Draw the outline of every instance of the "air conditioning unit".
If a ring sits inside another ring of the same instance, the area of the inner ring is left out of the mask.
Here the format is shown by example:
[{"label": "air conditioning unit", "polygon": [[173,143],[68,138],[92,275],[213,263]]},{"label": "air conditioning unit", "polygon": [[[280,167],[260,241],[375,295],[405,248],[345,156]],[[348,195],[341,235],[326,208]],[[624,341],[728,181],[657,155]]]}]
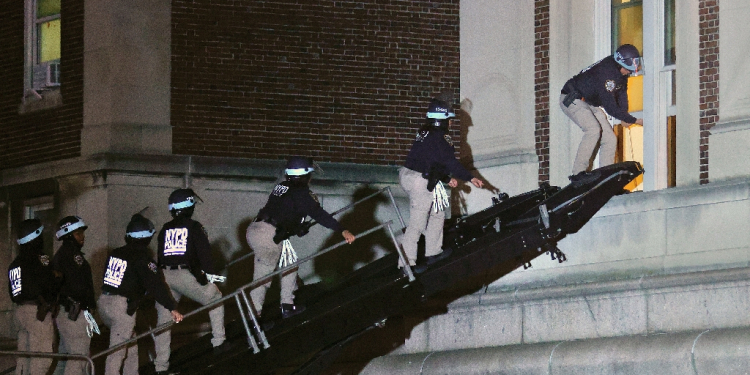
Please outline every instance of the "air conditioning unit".
[{"label": "air conditioning unit", "polygon": [[60,63],[55,61],[53,62],[46,62],[33,66],[33,89],[36,90],[60,86]]}]

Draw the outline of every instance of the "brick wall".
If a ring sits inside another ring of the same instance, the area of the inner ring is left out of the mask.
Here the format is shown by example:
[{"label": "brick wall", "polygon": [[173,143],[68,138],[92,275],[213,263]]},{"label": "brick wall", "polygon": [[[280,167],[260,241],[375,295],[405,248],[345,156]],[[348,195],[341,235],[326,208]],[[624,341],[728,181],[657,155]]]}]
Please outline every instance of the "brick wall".
[{"label": "brick wall", "polygon": [[549,85],[549,29],[550,9],[549,0],[535,0],[534,22],[535,28],[535,76],[534,80],[535,88],[535,132],[536,152],[538,156],[539,164],[538,179],[540,183],[549,181],[549,107],[550,100]]},{"label": "brick wall", "polygon": [[700,82],[699,86],[700,108],[700,183],[705,184],[709,182],[709,131],[719,120],[719,0],[699,0],[699,53],[700,59],[699,76]]},{"label": "brick wall", "polygon": [[68,158],[80,155],[80,131],[82,127],[83,101],[83,0],[62,0],[61,17],[62,22],[61,71],[61,89],[63,105],[57,108],[24,114],[18,114],[24,88],[23,80],[24,72],[24,0],[0,0],[0,70],[0,128],[2,132],[0,139],[0,169],[29,165],[41,162]]},{"label": "brick wall", "polygon": [[[452,88],[458,99],[459,79],[459,0],[362,0],[358,1],[256,0],[215,1],[203,0],[173,0],[172,95],[173,152],[178,154],[279,159],[291,154],[307,154],[324,161],[382,164],[401,164],[424,117],[429,99],[445,88]],[[457,124],[453,130],[454,139],[459,140]]]}]

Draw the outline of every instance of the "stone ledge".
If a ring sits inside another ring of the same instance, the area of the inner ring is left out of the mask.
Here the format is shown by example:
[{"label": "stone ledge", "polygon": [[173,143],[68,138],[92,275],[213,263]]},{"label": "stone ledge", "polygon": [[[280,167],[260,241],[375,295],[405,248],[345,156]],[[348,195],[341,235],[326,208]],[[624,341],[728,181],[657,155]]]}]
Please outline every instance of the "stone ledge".
[{"label": "stone ledge", "polygon": [[744,327],[735,329],[691,331],[673,334],[639,335],[599,339],[564,341],[549,343],[505,346],[382,356],[369,362],[360,374],[490,374],[501,373],[506,375],[549,374],[565,375],[570,374],[649,374],[676,375],[693,374],[732,375],[745,373],[750,364],[750,329]]},{"label": "stone ledge", "polygon": [[[282,172],[284,160],[276,160],[209,157],[181,155],[154,155],[105,153],[58,161],[37,164],[29,166],[0,170],[0,187],[47,179],[79,174],[111,171],[116,172],[159,175],[183,176],[187,174],[194,177],[275,180]],[[344,163],[319,163],[323,172],[316,176],[317,181],[330,181],[372,183],[398,183],[398,167]]]}]

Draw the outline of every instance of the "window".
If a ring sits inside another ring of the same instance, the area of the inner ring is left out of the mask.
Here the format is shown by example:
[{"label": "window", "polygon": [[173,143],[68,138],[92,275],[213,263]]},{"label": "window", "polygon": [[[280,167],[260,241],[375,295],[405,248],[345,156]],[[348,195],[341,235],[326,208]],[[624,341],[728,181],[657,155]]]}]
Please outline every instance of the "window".
[{"label": "window", "polygon": [[25,31],[26,44],[25,65],[24,104],[30,99],[42,100],[46,92],[56,91],[60,84],[61,32],[61,0],[26,0]]},{"label": "window", "polygon": [[[643,118],[649,129],[636,125],[625,128],[618,124],[614,125],[619,144],[616,161],[637,161],[643,164],[648,176],[642,176],[626,188],[633,190],[644,190],[644,178],[650,178],[649,189],[676,186],[676,153],[675,149],[676,109],[675,64],[676,60],[675,37],[675,0],[611,0],[611,46],[612,54],[621,44],[631,44],[637,47],[644,57],[645,75],[628,78],[629,113],[638,118]],[[651,9],[659,8],[658,17],[650,15],[644,17],[644,3]],[[645,90],[656,93],[651,98],[644,103]],[[643,51],[656,51],[652,57]]]}]

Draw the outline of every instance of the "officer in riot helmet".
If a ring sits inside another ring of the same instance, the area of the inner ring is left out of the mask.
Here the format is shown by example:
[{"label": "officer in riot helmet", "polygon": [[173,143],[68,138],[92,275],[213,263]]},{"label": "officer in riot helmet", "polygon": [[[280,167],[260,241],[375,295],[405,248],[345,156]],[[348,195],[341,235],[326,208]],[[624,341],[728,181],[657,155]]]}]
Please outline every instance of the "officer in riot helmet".
[{"label": "officer in riot helmet", "polygon": [[[355,235],[342,227],[340,223],[322,208],[317,198],[308,188],[315,167],[312,158],[297,156],[289,158],[285,168],[285,179],[274,187],[265,206],[261,209],[255,219],[249,226],[246,233],[246,238],[249,245],[255,252],[254,279],[259,279],[273,272],[277,266],[285,267],[295,263],[297,257],[288,239],[294,235],[302,236],[307,233],[308,225],[304,220],[308,216],[324,226],[342,235],[349,245],[355,240]],[[281,284],[281,310],[283,319],[301,313],[305,307],[294,303],[294,292],[296,288],[297,269],[295,268],[282,275]],[[251,297],[256,311],[261,314],[266,293],[270,285],[270,281],[251,291]]]},{"label": "officer in riot helmet", "polygon": [[[18,328],[17,347],[18,351],[45,352],[53,352],[54,326],[52,321],[57,310],[57,294],[59,290],[59,278],[56,278],[48,255],[44,254],[42,233],[44,228],[39,219],[28,219],[20,223],[18,230],[17,242],[19,246],[18,255],[9,266],[8,273],[10,298],[15,304],[14,318]],[[30,375],[46,373],[52,362],[52,358],[28,357],[18,357],[16,367],[16,374]]]},{"label": "officer in riot helmet", "polygon": [[[85,231],[88,227],[81,217],[75,216],[67,216],[59,221],[56,237],[62,244],[55,254],[52,262],[54,269],[62,274],[62,284],[59,301],[64,310],[57,316],[56,321],[60,337],[60,353],[84,355],[89,356],[91,315],[96,307],[91,268],[82,251],[85,241]],[[78,360],[66,360],[64,375],[71,375],[86,374],[87,362]]]},{"label": "officer in riot helmet", "polygon": [[574,182],[584,179],[588,176],[587,172],[598,144],[599,146],[599,166],[603,167],[614,163],[617,144],[617,138],[607,118],[607,114],[622,121],[623,125],[627,127],[633,124],[643,125],[643,119],[634,117],[628,113],[628,96],[627,91],[628,77],[643,74],[642,59],[637,48],[629,44],[624,44],[618,48],[613,55],[608,56],[583,70],[567,81],[561,90],[560,105],[562,110],[584,133],[576,154],[570,179]]},{"label": "officer in riot helmet", "polygon": [[450,255],[451,249],[442,250],[444,217],[444,210],[448,208],[448,199],[443,183],[447,183],[451,188],[458,186],[458,179],[470,182],[479,189],[484,185],[483,181],[475,177],[456,159],[454,146],[448,132],[455,114],[451,109],[454,95],[449,91],[445,91],[437,97],[432,99],[428,107],[424,125],[420,128],[406,159],[404,166],[399,171],[399,183],[409,196],[410,208],[410,219],[402,240],[402,244],[410,266],[416,265],[419,238],[423,233],[425,237],[425,263],[415,270],[420,273],[429,265]]},{"label": "officer in riot helmet", "polygon": [[[150,257],[148,247],[155,232],[154,224],[140,214],[134,214],[127,226],[125,238],[126,245],[112,251],[107,259],[101,295],[98,301],[100,315],[104,323],[110,327],[110,347],[120,344],[133,336],[136,319],[135,313],[140,302],[146,293],[151,294],[158,304],[170,312],[172,320],[179,323],[183,317],[176,309],[176,303],[163,279],[162,272]],[[138,351],[137,342],[126,348],[122,348],[110,354],[106,360],[105,375],[124,374],[138,374]]]},{"label": "officer in riot helmet", "polygon": [[[216,277],[210,251],[210,243],[206,232],[201,223],[192,219],[197,197],[193,189],[177,189],[171,193],[168,199],[168,208],[173,219],[162,226],[158,236],[158,266],[163,270],[164,278],[171,291],[172,295],[178,303],[183,295],[203,305],[209,304],[221,298],[222,294],[216,285],[208,280]],[[224,308],[221,304],[208,311],[213,335],[211,342],[216,353],[224,351],[229,344],[225,343]],[[155,336],[156,357],[154,362],[157,373],[168,371],[171,348],[171,330],[165,330]],[[174,318],[170,309],[160,304],[157,307],[159,325],[163,324]]]}]

